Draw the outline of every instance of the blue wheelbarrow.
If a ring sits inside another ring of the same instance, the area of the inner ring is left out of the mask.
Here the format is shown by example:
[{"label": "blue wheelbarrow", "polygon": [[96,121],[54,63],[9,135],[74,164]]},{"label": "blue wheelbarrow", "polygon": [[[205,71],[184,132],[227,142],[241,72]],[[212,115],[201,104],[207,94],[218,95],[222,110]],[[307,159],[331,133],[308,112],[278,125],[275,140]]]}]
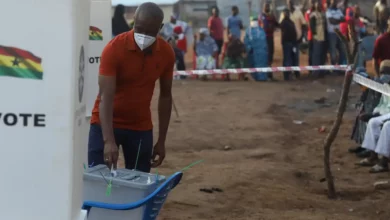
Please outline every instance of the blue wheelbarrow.
[{"label": "blue wheelbarrow", "polygon": [[[82,209],[87,210],[89,216],[91,210],[96,208],[97,209],[103,209],[108,211],[123,212],[134,210],[140,208],[144,208],[143,215],[142,219],[122,219],[125,220],[155,220],[157,217],[169,193],[173,189],[178,185],[181,180],[182,176],[182,172],[177,172],[171,176],[164,182],[155,190],[145,198],[133,203],[125,204],[112,204],[99,202],[89,201],[85,201],[83,205]],[[89,220],[94,220],[93,218]]]}]

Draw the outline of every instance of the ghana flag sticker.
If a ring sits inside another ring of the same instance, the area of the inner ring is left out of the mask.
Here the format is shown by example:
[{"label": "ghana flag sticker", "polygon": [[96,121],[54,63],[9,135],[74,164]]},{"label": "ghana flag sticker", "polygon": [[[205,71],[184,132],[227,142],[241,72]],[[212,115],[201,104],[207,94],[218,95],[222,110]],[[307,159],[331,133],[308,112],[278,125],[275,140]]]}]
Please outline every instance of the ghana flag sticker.
[{"label": "ghana flag sticker", "polygon": [[93,40],[102,41],[103,39],[102,30],[94,26],[90,26],[89,36],[89,40]]},{"label": "ghana flag sticker", "polygon": [[42,80],[43,76],[43,70],[41,64],[43,60],[39,57],[28,51],[14,47],[9,47],[0,45],[0,76],[4,76],[20,78],[31,79],[35,79]]}]

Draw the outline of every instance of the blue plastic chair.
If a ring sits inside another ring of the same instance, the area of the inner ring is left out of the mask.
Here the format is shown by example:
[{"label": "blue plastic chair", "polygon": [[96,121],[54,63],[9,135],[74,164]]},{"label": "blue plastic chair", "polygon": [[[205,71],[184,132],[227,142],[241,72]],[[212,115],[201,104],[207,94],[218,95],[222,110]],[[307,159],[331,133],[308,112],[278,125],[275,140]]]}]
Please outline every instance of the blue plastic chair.
[{"label": "blue plastic chair", "polygon": [[88,215],[91,208],[99,208],[111,210],[119,210],[123,211],[136,209],[145,205],[146,206],[142,220],[155,220],[157,217],[167,197],[171,190],[177,186],[181,180],[183,173],[181,172],[177,172],[171,176],[163,183],[153,192],[145,198],[139,201],[127,204],[111,204],[99,202],[89,201],[85,201],[82,208],[83,209],[88,211]]}]

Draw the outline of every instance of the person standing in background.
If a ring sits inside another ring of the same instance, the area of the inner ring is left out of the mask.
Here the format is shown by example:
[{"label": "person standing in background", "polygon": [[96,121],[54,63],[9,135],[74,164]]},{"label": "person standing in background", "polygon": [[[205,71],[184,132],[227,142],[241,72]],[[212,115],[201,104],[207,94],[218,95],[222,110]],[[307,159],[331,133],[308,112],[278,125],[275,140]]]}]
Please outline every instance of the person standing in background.
[{"label": "person standing in background", "polygon": [[121,5],[117,5],[115,9],[113,18],[112,19],[112,34],[114,37],[120,34],[125,32],[130,31],[130,28],[126,21],[124,17],[125,9],[124,5],[123,5],[119,4]]},{"label": "person standing in background", "polygon": [[336,0],[331,0],[328,8],[326,12],[327,24],[328,40],[328,44],[331,60],[331,64],[334,65],[340,64],[338,65],[346,64],[346,59],[342,43],[334,30],[339,29],[340,23],[344,22],[345,20],[344,14],[343,14],[341,10],[337,8],[337,4]]},{"label": "person standing in background", "polygon": [[[294,46],[297,50],[298,51],[294,54],[292,66],[299,66],[299,45],[302,40],[303,36],[303,28],[305,28],[307,24],[303,14],[300,9],[295,7],[294,2],[293,0],[287,0],[287,10],[289,10],[289,20],[291,20],[294,24],[296,31],[295,30],[296,36],[296,41]],[[283,12],[280,17],[280,23],[283,21],[285,12],[284,14]],[[300,72],[298,71],[294,73],[298,79],[300,76]]]},{"label": "person standing in background", "polygon": [[174,26],[173,32],[174,34],[172,35],[176,38],[176,42],[177,48],[181,50],[183,57],[186,54],[187,50],[187,39],[185,35],[181,26],[176,26],[175,28]]},{"label": "person standing in background", "polygon": [[[312,65],[312,61],[313,47],[312,33],[310,25],[308,27],[307,35],[308,45],[308,63],[310,67]],[[307,23],[310,24],[310,16],[312,12],[312,8],[315,1],[316,0],[312,0],[311,2],[311,6],[305,13],[305,19]],[[313,71],[309,71],[310,75],[312,72]]]},{"label": "person standing in background", "polygon": [[[248,62],[251,68],[259,68],[268,66],[268,51],[267,44],[266,35],[263,29],[259,26],[258,17],[251,17],[250,27],[247,28],[244,40],[245,47],[248,55],[247,56]],[[267,73],[255,72],[251,74],[255,81],[267,81],[268,77]]]},{"label": "person standing in background", "polygon": [[231,34],[236,38],[241,39],[241,31],[243,28],[243,24],[242,20],[239,16],[239,10],[237,6],[233,6],[232,9],[232,15],[227,18],[227,25],[228,35]]},{"label": "person standing in background", "polygon": [[[279,27],[279,23],[278,23],[274,14],[272,13],[271,8],[271,3],[267,0],[264,5],[264,10],[261,16],[260,22],[266,34],[268,51],[268,66],[272,66],[274,54],[274,33],[276,28]],[[270,72],[268,74],[268,78],[273,81],[274,79],[273,74],[274,73]]]},{"label": "person standing in background", "polygon": [[[224,31],[223,22],[221,18],[219,16],[219,9],[216,7],[215,6],[212,10],[212,15],[208,20],[208,27],[210,34],[210,35],[215,41],[218,47],[218,56],[221,54],[222,48],[224,41],[224,35],[223,37]],[[217,58],[217,68],[219,65],[219,58]]]},{"label": "person standing in background", "polygon": [[375,43],[373,55],[374,63],[375,70],[377,75],[379,76],[379,68],[383,60],[390,60],[390,52],[389,54],[390,48],[390,19],[389,17],[387,21],[388,27],[387,32],[381,35],[377,38]]},{"label": "person standing in background", "polygon": [[[289,66],[293,66],[293,62],[294,58],[298,52],[296,45],[297,45],[297,35],[295,26],[294,22],[290,19],[290,10],[286,8],[283,12],[283,19],[280,25],[281,30],[282,34],[281,41],[283,49],[283,66],[287,67]],[[284,72],[284,80],[288,81],[291,77],[291,72]],[[299,76],[296,75],[297,79]]]},{"label": "person standing in background", "polygon": [[185,35],[183,36],[187,36],[188,29],[188,25],[186,22],[179,20],[178,19],[178,15],[176,14],[172,14],[170,17],[170,22],[164,24],[163,28],[161,29],[160,34],[165,40],[167,40],[174,36],[174,28],[178,26],[180,26],[183,34]]},{"label": "person standing in background", "polygon": [[[225,69],[237,69],[244,68],[245,63],[244,56],[244,55],[246,51],[245,46],[240,39],[235,38],[230,34],[228,38],[228,40],[224,45],[222,51],[222,59],[223,63],[222,68]],[[230,81],[230,74],[226,74],[226,78],[225,79],[226,81]],[[240,74],[239,77],[240,79],[243,74]],[[248,78],[244,77],[244,80]]]},{"label": "person standing in background", "polygon": [[[325,45],[326,37],[326,20],[325,15],[322,10],[321,4],[318,0],[314,0],[312,5],[310,17],[310,28],[312,32],[313,43],[312,54],[312,61],[314,66],[318,66],[326,64],[325,63],[326,56],[325,49],[326,43]],[[323,77],[324,76],[324,72],[322,71],[318,71],[319,77]]]},{"label": "person standing in background", "polygon": [[349,7],[349,2],[348,0],[344,0],[343,4],[342,2],[342,7],[339,9],[343,12],[345,19],[345,21],[340,23],[340,32],[345,36],[348,38],[348,28],[350,20],[353,20],[353,7]]},{"label": "person standing in background", "polygon": [[378,0],[374,7],[374,15],[376,22],[376,29],[378,34],[382,34],[386,32],[388,26],[387,21],[390,15],[390,11],[387,4],[386,0]]}]

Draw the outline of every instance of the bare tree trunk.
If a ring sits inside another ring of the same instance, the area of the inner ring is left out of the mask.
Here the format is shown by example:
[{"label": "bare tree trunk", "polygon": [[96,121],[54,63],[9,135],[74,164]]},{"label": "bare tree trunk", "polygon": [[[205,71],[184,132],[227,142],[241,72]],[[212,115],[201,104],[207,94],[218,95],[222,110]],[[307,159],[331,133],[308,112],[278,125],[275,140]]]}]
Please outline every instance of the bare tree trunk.
[{"label": "bare tree trunk", "polygon": [[348,64],[353,65],[352,69],[347,71],[345,75],[342,90],[337,113],[336,118],[331,129],[324,142],[324,169],[327,182],[328,190],[328,197],[331,199],[335,199],[337,196],[333,177],[330,164],[331,160],[330,159],[330,153],[331,147],[333,142],[337,136],[340,127],[342,122],[343,116],[345,112],[348,99],[348,95],[350,90],[350,86],[353,78],[353,71],[356,67],[357,61],[357,53],[358,43],[354,43],[354,47],[352,50],[354,54],[351,53],[351,50],[348,45],[348,42],[344,36],[337,30],[338,37],[342,40],[343,45],[347,55]]}]

